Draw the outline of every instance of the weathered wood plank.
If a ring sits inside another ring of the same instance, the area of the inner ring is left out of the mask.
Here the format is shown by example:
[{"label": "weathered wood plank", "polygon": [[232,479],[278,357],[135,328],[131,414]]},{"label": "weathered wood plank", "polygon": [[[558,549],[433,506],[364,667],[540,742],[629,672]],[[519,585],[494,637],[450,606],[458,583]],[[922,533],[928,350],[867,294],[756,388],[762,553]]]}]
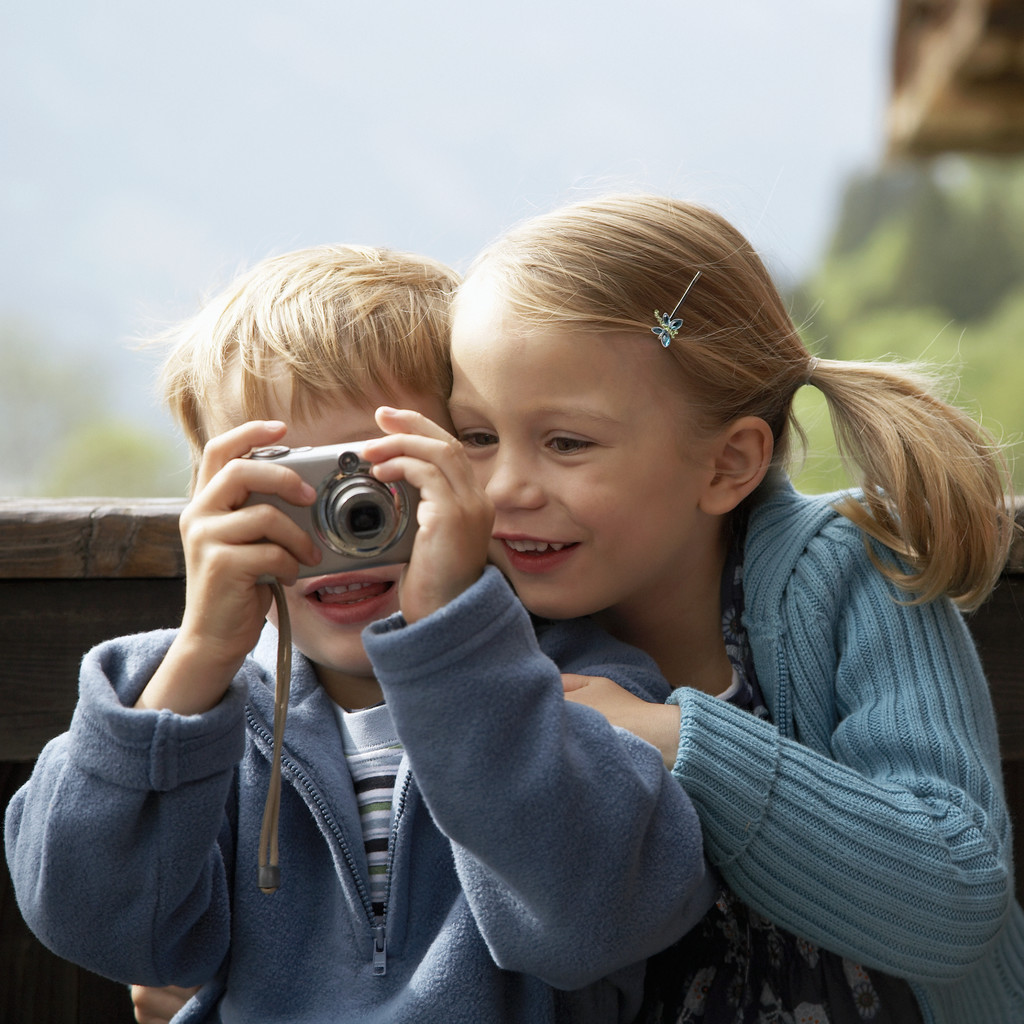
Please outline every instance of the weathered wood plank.
[{"label": "weathered wood plank", "polygon": [[[0,677],[0,760],[32,760],[49,737],[66,729],[76,696],[77,667],[82,655],[94,644],[112,636],[178,624],[184,605],[183,560],[176,522],[183,503],[173,500],[98,504],[92,501],[0,501],[0,643],[6,656]],[[1006,761],[1024,757],[1024,534],[1017,542],[999,587],[988,603],[968,620],[990,679]],[[1024,523],[1024,501],[1018,508],[1018,520]]]},{"label": "weathered wood plank", "polygon": [[95,499],[0,499],[0,578],[17,579],[56,578],[60,579],[176,577],[184,574],[184,563],[177,521],[184,503],[177,499],[135,499],[123,502],[108,500],[105,504]]},{"label": "weathered wood plank", "polygon": [[103,640],[125,634],[179,625],[184,606],[184,581],[180,578],[156,579],[70,579],[0,580],[0,646],[5,660],[0,678],[0,760],[11,762],[33,760],[48,739],[67,729],[77,697],[78,666],[84,653]]}]

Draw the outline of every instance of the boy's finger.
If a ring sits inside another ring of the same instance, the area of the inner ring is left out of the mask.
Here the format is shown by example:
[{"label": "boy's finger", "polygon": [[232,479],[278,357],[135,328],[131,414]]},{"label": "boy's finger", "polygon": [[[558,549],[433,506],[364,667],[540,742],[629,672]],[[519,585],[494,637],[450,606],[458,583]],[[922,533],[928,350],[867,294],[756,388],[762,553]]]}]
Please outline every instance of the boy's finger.
[{"label": "boy's finger", "polygon": [[262,544],[268,544],[286,553],[288,557],[311,567],[320,563],[321,553],[310,534],[280,508],[265,502],[257,502],[242,508],[209,514],[191,504],[183,511],[180,522],[181,533],[187,552],[194,552],[193,557],[207,558],[219,548],[235,550]]},{"label": "boy's finger", "polygon": [[428,462],[438,463],[451,456],[462,453],[461,447],[450,435],[435,437],[417,433],[403,432],[390,434],[367,442],[363,450],[364,456],[375,465],[403,455],[421,459]]},{"label": "boy's finger", "polygon": [[236,458],[229,461],[217,474],[212,477],[202,491],[197,490],[196,503],[209,511],[226,511],[240,508],[261,495],[274,496],[296,506],[309,506],[315,500],[316,490],[295,471],[283,464],[242,458]]},{"label": "boy's finger", "polygon": [[249,545],[261,542],[268,542],[279,547],[304,564],[315,565],[320,561],[320,550],[314,542],[310,534],[281,510],[266,503],[257,503],[220,519],[215,527],[222,543],[233,545]]},{"label": "boy's finger", "polygon": [[[210,552],[197,571],[192,574],[194,578],[216,579],[219,596],[215,611],[220,616],[235,617],[229,612],[225,613],[225,595],[235,592],[240,584],[245,587],[246,594],[254,583],[260,583],[271,577],[280,580],[285,586],[296,583],[302,562],[278,544],[263,542],[254,542],[230,547],[225,546]],[[203,615],[202,629],[208,629],[210,625],[209,615]]]},{"label": "boy's finger", "polygon": [[268,421],[251,421],[211,438],[204,447],[203,455],[197,475],[196,490],[207,484],[231,460],[243,457],[255,448],[276,443],[284,436],[287,428],[283,422],[275,420]]}]

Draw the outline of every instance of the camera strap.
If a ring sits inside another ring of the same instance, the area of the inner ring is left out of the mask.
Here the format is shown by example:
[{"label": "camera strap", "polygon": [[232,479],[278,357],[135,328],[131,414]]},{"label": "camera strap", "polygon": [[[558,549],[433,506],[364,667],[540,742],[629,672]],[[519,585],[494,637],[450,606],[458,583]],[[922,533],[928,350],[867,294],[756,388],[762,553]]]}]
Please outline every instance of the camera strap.
[{"label": "camera strap", "polygon": [[262,892],[270,894],[277,890],[280,880],[278,836],[281,789],[281,753],[289,699],[291,678],[291,639],[290,620],[283,590],[279,582],[275,580],[270,583],[278,614],[278,647],[276,671],[273,740],[271,771],[258,848],[258,883]]}]

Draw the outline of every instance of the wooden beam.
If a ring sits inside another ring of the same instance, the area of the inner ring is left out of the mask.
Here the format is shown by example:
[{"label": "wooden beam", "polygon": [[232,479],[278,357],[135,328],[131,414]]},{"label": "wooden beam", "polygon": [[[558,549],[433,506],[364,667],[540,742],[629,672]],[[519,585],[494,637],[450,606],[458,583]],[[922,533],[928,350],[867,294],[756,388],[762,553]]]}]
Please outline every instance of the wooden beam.
[{"label": "wooden beam", "polygon": [[1024,150],[1024,0],[901,0],[898,6],[893,54],[892,87],[887,117],[888,152],[890,157],[927,156],[947,152],[1014,153]]},{"label": "wooden beam", "polygon": [[[182,501],[95,502],[93,501],[0,501],[0,645],[6,661],[0,679],[0,761],[31,761],[49,738],[66,729],[77,697],[78,662],[87,650],[103,640],[128,633],[178,625],[184,606],[184,562],[177,527]],[[1024,760],[1024,538],[1019,536],[995,595],[969,620],[991,684],[1001,732],[1004,759]],[[1024,501],[1018,505],[1017,519],[1024,525]]]},{"label": "wooden beam", "polygon": [[0,579],[166,578],[184,576],[184,562],[177,523],[185,501],[176,499],[138,499],[119,501],[82,499],[0,499]]}]

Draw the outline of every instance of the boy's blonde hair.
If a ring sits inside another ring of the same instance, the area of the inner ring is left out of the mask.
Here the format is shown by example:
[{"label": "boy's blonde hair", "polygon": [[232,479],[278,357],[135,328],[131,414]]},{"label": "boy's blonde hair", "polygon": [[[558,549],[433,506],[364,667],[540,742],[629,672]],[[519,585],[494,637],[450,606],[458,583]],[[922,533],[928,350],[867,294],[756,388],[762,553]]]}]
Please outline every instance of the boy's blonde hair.
[{"label": "boy's blonde hair", "polygon": [[[239,422],[268,417],[272,399],[290,395],[291,416],[300,418],[338,401],[363,402],[370,387],[391,395],[396,386],[447,399],[452,385],[449,353],[450,301],[460,279],[454,271],[427,257],[367,247],[324,245],[266,259],[240,277],[187,322],[163,335],[161,340],[174,346],[159,376],[165,399],[189,442],[194,478],[209,432],[209,413],[214,407],[230,408]],[[239,391],[226,394],[226,382]]]},{"label": "boy's blonde hair", "polygon": [[803,436],[791,410],[793,395],[803,383],[814,383],[826,397],[840,449],[862,470],[863,498],[840,501],[837,508],[866,532],[903,557],[911,570],[875,558],[880,571],[921,602],[946,593],[966,609],[977,606],[990,592],[1005,560],[1013,529],[1005,462],[993,441],[969,416],[935,396],[934,380],[923,372],[894,364],[812,360],[768,272],[748,241],[718,214],[682,201],[653,195],[622,194],[581,202],[534,218],[508,233],[480,256],[466,275],[497,287],[511,314],[522,324],[596,332],[640,331],[655,345],[655,310],[670,312],[697,271],[702,274],[679,312],[684,325],[664,355],[679,368],[678,381],[699,428],[714,432],[740,416],[755,415],[770,424],[775,441],[775,463],[786,465],[792,433]]}]

